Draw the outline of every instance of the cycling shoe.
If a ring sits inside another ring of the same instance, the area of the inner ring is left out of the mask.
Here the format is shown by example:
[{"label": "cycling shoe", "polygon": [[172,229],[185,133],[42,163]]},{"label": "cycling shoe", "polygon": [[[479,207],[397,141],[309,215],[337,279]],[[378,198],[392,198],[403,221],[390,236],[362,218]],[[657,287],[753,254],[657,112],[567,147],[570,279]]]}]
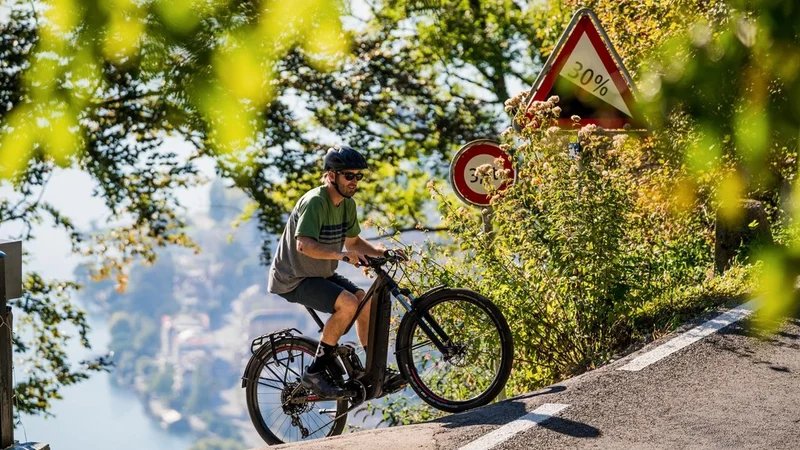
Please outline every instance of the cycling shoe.
[{"label": "cycling shoe", "polygon": [[309,373],[306,367],[306,370],[301,380],[302,387],[324,398],[332,398],[343,397],[347,395],[349,392],[338,385],[327,370],[323,370],[313,373]]}]

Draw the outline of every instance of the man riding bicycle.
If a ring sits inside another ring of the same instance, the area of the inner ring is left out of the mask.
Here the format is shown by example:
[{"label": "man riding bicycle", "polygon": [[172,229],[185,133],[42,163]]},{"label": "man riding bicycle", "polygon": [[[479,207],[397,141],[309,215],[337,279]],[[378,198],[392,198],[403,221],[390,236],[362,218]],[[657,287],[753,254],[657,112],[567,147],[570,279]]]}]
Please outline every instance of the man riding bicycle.
[{"label": "man riding bicycle", "polygon": [[[368,264],[364,256],[383,256],[385,248],[375,246],[361,238],[355,202],[352,198],[368,166],[363,156],[348,146],[337,146],[328,150],[324,158],[323,185],[309,191],[301,197],[291,212],[270,268],[268,290],[288,300],[331,315],[323,328],[319,346],[313,361],[306,369],[301,381],[304,387],[323,397],[339,397],[345,395],[345,389],[333,381],[326,368],[334,356],[339,339],[356,314],[360,302],[365,296],[365,291],[335,272],[340,260],[356,265]],[[370,301],[362,309],[355,322],[358,339],[365,349],[369,337]],[[406,384],[399,372],[388,370],[384,384],[386,392],[394,391]]]}]

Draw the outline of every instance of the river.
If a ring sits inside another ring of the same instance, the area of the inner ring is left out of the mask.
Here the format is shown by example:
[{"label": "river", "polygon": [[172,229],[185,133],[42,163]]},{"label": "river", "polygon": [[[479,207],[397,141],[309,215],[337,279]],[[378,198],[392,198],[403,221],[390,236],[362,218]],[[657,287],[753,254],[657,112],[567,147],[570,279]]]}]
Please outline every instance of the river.
[{"label": "river", "polygon": [[[64,399],[53,401],[51,411],[56,417],[23,416],[21,423],[16,425],[14,438],[21,442],[39,442],[49,444],[53,450],[185,450],[193,444],[191,436],[168,433],[146,414],[142,403],[132,392],[113,386],[110,373],[96,373],[89,379],[64,389],[62,393]],[[70,344],[68,350],[70,360],[74,365],[80,360],[106,352],[110,337],[105,319],[99,316],[87,318],[92,328],[89,339],[93,346],[93,350],[85,350],[75,339]]]}]

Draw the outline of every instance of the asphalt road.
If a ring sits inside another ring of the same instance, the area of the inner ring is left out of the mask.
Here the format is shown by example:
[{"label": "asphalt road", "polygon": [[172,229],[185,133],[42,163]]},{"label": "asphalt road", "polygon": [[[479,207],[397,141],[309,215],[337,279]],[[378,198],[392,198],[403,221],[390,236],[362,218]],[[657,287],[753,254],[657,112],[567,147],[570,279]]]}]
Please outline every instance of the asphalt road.
[{"label": "asphalt road", "polygon": [[[547,449],[587,448],[610,449],[800,449],[800,320],[792,318],[778,334],[765,338],[753,337],[748,329],[749,321],[737,322],[678,351],[639,371],[618,370],[632,359],[661,345],[673,336],[665,338],[605,367],[541,390],[482,408],[424,424],[363,432],[300,444],[293,444],[271,448],[302,449],[422,449],[455,450],[472,444],[472,448],[493,448],[499,450],[542,448]],[[517,421],[523,430],[492,446],[481,446],[481,442],[513,426],[502,427],[533,411],[551,408],[562,409],[552,416],[532,416],[540,423]]]}]

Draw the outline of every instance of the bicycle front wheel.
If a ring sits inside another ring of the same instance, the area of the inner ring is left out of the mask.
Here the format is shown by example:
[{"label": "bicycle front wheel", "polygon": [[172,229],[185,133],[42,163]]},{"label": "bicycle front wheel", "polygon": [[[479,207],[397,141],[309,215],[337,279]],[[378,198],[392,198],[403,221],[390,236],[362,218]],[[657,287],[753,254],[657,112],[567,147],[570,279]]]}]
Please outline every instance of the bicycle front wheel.
[{"label": "bicycle front wheel", "polygon": [[[345,426],[347,418],[347,400],[323,400],[302,388],[300,382],[306,366],[312,362],[318,344],[314,341],[304,337],[295,336],[276,340],[274,346],[266,345],[258,350],[252,357],[254,361],[247,376],[246,397],[249,414],[253,424],[261,437],[270,445],[302,441],[341,434]],[[335,378],[340,382],[342,377],[339,373]]]},{"label": "bicycle front wheel", "polygon": [[504,388],[512,369],[513,351],[512,337],[507,322],[498,308],[487,298],[473,291],[461,289],[444,289],[422,298],[402,320],[397,337],[397,355],[400,368],[414,390],[427,403],[445,412],[459,412],[484,405],[492,401]]}]

